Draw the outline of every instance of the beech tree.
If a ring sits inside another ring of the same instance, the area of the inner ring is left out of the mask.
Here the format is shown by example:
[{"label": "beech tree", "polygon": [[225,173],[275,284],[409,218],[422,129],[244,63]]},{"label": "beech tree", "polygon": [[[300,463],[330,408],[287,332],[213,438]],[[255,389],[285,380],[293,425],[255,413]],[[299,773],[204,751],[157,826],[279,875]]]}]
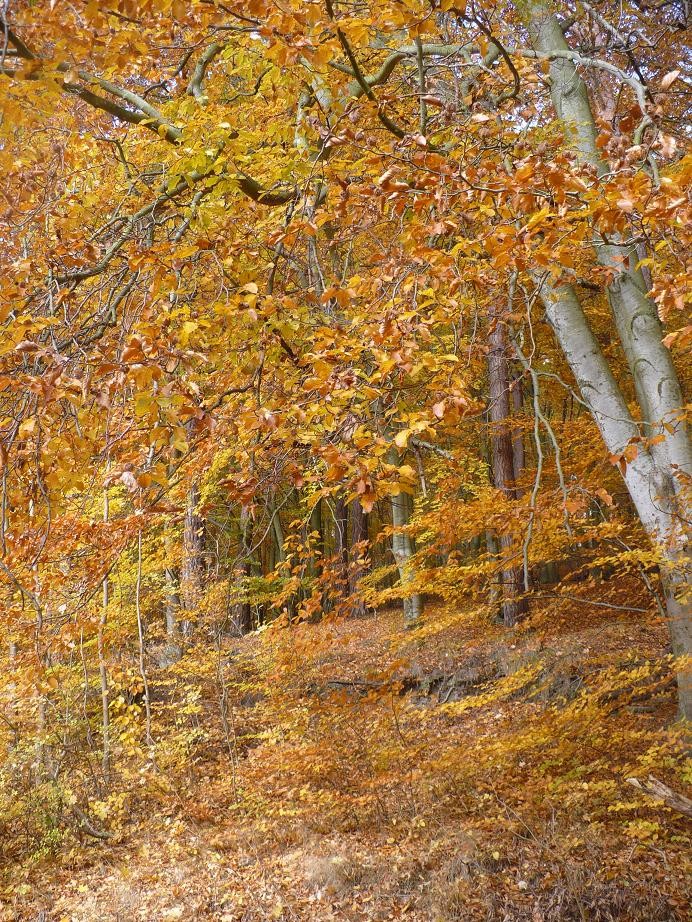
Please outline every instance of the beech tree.
[{"label": "beech tree", "polygon": [[[394,602],[411,639],[446,630],[461,611],[511,641],[542,608],[558,576],[591,583],[610,571],[637,580],[646,599],[590,600],[615,612],[664,612],[675,663],[680,715],[692,716],[689,508],[692,463],[685,393],[690,333],[686,269],[690,216],[683,3],[612,2],[412,0],[290,0],[46,2],[17,1],[4,8],[0,35],[0,165],[2,169],[0,345],[0,586],[8,679],[3,688],[9,729],[24,703],[36,773],[55,778],[73,743],[49,722],[52,712],[83,713],[85,739],[97,742],[104,785],[130,742],[127,706],[143,700],[143,747],[155,752],[156,703],[148,681],[150,664],[185,672],[186,648],[213,650],[195,675],[217,675],[225,743],[231,738],[222,649],[230,636],[382,612]],[[89,713],[91,673],[98,677],[99,713]],[[59,708],[58,674],[73,690]],[[176,654],[155,659],[159,641]]]}]

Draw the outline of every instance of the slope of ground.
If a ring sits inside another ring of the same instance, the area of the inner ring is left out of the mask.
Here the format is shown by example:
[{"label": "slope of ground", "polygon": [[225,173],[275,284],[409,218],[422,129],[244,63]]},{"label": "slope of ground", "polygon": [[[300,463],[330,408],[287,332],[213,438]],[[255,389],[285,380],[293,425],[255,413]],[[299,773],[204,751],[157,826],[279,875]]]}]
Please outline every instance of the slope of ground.
[{"label": "slope of ground", "polygon": [[399,612],[278,629],[220,645],[215,665],[193,647],[178,665],[151,673],[155,744],[122,752],[118,772],[104,801],[86,801],[75,791],[77,813],[65,808],[58,845],[26,851],[6,843],[0,920],[221,920],[227,922],[270,920],[528,920],[623,920],[661,922],[686,919],[690,819],[626,783],[628,778],[654,776],[682,794],[685,789],[683,732],[675,721],[674,686],[663,625],[653,618],[581,602],[578,596],[554,601],[513,633],[430,604],[424,629],[402,633]]}]

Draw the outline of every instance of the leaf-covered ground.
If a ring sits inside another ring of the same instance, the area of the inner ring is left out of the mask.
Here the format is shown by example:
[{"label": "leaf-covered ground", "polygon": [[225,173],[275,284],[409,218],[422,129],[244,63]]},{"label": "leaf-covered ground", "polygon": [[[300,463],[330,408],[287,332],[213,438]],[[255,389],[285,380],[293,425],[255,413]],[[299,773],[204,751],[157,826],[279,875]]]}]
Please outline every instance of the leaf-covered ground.
[{"label": "leaf-covered ground", "polygon": [[[1,920],[273,920],[588,920],[684,920],[689,894],[685,890],[690,827],[685,817],[636,790],[626,778],[652,775],[684,793],[683,739],[675,718],[675,695],[663,624],[580,603],[575,598],[556,601],[512,633],[430,604],[426,629],[402,634],[399,613],[276,629],[225,644],[214,667],[194,648],[185,655],[186,690],[182,694],[174,665],[152,676],[152,693],[159,717],[148,765],[133,748],[132,774],[123,771],[101,803],[77,802],[78,814],[65,807],[60,835],[51,843],[6,842]],[[84,832],[84,815],[94,831],[112,833],[106,840]]]}]

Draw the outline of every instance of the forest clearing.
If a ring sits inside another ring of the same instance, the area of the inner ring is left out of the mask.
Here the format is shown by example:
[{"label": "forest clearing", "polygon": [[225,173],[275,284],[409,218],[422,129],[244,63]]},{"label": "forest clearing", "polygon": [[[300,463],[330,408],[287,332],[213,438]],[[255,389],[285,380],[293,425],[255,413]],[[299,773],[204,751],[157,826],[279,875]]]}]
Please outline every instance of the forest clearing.
[{"label": "forest clearing", "polygon": [[617,922],[685,922],[690,916],[692,654],[690,378],[690,82],[686,0],[513,0],[8,0],[0,10],[0,626],[0,922],[266,922]]}]

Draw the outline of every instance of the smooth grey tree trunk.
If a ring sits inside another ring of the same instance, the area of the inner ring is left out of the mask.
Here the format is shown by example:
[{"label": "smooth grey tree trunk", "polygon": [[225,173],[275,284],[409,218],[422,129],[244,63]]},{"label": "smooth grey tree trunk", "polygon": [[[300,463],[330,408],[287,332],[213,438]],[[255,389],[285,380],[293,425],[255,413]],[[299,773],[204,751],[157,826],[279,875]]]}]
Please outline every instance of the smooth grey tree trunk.
[{"label": "smooth grey tree trunk", "polygon": [[[185,612],[189,615],[195,611],[201,599],[203,586],[202,571],[204,544],[204,521],[197,511],[200,496],[198,484],[194,483],[189,487],[184,525],[183,544],[183,553],[180,590]],[[180,625],[184,634],[190,633],[190,618],[185,618]]]},{"label": "smooth grey tree trunk", "polygon": [[[542,296],[547,315],[579,386],[583,398],[589,406],[609,453],[618,456],[638,433],[638,426],[630,414],[628,406],[572,288],[568,286],[557,289],[543,279]],[[670,489],[670,484],[655,462],[650,451],[642,447],[634,458],[627,463],[623,475],[629,493],[641,522],[654,543],[661,549],[664,565],[662,573],[673,652],[678,656],[689,656],[692,651],[692,623],[689,604],[690,567],[686,552],[681,548],[675,498]],[[678,674],[680,711],[688,718],[692,716],[692,676],[688,668]]]},{"label": "smooth grey tree trunk", "polygon": [[[637,457],[628,462],[623,475],[641,522],[663,557],[662,573],[673,652],[680,656],[692,656],[692,613],[690,609],[690,560],[686,545],[689,536],[682,479],[692,473],[692,454],[688,432],[679,416],[683,402],[681,387],[669,350],[665,346],[655,304],[647,295],[643,276],[633,268],[640,254],[616,240],[608,246],[596,245],[596,255],[601,264],[616,271],[608,295],[618,333],[634,382],[646,434],[659,431],[665,436],[660,443],[646,448],[639,443]],[[610,453],[620,455],[631,439],[639,438],[639,429],[594,335],[573,287],[567,285],[557,289],[543,278],[542,293],[547,315]],[[587,88],[573,61],[569,60],[569,47],[551,6],[544,0],[532,0],[524,7],[527,26],[535,51],[549,58],[552,102],[580,159],[602,174],[607,170],[596,144],[596,129]],[[685,668],[678,675],[680,713],[692,719],[692,672]]]},{"label": "smooth grey tree trunk", "polygon": [[[633,376],[639,405],[648,431],[665,434],[663,442],[652,447],[652,456],[669,478],[675,492],[682,492],[681,478],[671,475],[670,465],[674,464],[681,473],[692,474],[692,449],[685,422],[680,417],[683,400],[679,379],[670,352],[663,342],[663,333],[655,303],[648,297],[644,276],[635,268],[640,256],[635,245],[624,245],[614,236],[607,246],[601,238],[594,240],[596,256],[602,265],[615,271],[614,279],[607,291],[620,340]],[[587,88],[573,61],[557,58],[550,63],[551,96],[557,115],[565,124],[566,130],[581,161],[591,166],[601,175],[608,171],[597,144],[597,130]],[[527,23],[535,51],[545,55],[570,51],[557,18],[546,0],[533,0],[529,5],[530,17]],[[663,424],[672,424],[672,431],[663,430]]]},{"label": "smooth grey tree trunk", "polygon": [[[419,593],[411,592],[409,588],[414,581],[414,575],[411,562],[414,551],[411,536],[403,531],[410,522],[410,507],[406,494],[391,495],[391,509],[394,532],[392,536],[392,543],[393,555],[398,569],[403,598],[404,618],[404,625],[408,628],[415,627],[419,622],[423,613],[423,602],[422,597]],[[388,462],[400,467],[401,461],[400,454],[393,444],[388,453]]]}]

